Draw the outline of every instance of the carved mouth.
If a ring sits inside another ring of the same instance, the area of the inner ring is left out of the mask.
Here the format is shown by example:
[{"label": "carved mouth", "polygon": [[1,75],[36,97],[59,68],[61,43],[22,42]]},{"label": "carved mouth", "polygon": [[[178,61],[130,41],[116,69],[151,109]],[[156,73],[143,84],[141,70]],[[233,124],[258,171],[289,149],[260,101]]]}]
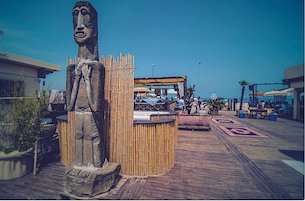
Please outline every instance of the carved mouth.
[{"label": "carved mouth", "polygon": [[83,31],[76,31],[75,34],[76,37],[81,38],[85,37],[86,35],[87,34]]}]

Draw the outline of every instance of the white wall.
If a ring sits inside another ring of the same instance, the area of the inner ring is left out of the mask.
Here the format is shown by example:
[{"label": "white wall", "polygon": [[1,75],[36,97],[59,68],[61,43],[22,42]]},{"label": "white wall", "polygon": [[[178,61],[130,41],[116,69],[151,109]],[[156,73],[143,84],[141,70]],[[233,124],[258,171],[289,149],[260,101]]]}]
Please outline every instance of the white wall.
[{"label": "white wall", "polygon": [[291,79],[304,76],[304,65],[302,64],[301,64],[285,69],[284,74],[285,79]]},{"label": "white wall", "polygon": [[290,85],[291,88],[304,88],[304,81],[299,81],[295,82],[291,82]]},{"label": "white wall", "polygon": [[35,96],[36,90],[38,90],[38,74],[37,69],[27,67],[9,63],[5,63],[1,61],[0,62],[0,78],[8,79],[13,80],[21,80],[25,82],[25,95],[28,96]]}]

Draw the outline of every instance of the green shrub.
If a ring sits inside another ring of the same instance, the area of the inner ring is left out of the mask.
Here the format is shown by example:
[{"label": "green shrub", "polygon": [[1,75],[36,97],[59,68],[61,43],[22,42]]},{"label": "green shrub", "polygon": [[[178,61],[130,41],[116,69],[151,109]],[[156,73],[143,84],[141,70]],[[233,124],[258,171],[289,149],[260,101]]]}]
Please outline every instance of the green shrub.
[{"label": "green shrub", "polygon": [[41,99],[26,97],[28,98],[23,98],[17,101],[14,105],[12,109],[12,121],[16,128],[16,146],[19,151],[23,151],[27,150],[32,147],[35,142],[39,137],[41,128],[41,122],[42,122],[41,118],[46,115],[47,109],[46,98],[42,97]]},{"label": "green shrub", "polygon": [[223,98],[217,98],[215,99],[211,99],[207,101],[207,105],[208,105],[211,111],[211,114],[214,115],[218,115],[218,111],[222,109],[224,106],[225,105],[224,100]]}]

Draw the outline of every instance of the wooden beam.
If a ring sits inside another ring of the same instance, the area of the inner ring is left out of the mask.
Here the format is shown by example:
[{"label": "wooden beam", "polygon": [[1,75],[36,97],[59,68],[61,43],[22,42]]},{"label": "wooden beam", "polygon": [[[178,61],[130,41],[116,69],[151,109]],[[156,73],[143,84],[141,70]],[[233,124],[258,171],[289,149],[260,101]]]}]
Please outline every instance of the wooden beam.
[{"label": "wooden beam", "polygon": [[149,78],[135,78],[134,81],[134,85],[135,87],[144,86],[155,86],[170,85],[174,85],[181,82],[185,82],[187,78],[185,77],[187,76],[181,76],[177,77],[167,77]]}]

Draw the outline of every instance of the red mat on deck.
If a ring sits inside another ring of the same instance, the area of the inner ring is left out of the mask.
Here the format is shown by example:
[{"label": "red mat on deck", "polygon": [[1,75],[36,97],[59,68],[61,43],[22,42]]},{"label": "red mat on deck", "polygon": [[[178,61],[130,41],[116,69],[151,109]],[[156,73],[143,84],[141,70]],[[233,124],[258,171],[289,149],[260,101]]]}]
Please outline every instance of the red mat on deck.
[{"label": "red mat on deck", "polygon": [[238,127],[228,126],[219,126],[220,129],[224,131],[227,135],[231,136],[248,137],[267,137],[267,136],[253,129],[246,127],[241,127],[243,126]]}]

